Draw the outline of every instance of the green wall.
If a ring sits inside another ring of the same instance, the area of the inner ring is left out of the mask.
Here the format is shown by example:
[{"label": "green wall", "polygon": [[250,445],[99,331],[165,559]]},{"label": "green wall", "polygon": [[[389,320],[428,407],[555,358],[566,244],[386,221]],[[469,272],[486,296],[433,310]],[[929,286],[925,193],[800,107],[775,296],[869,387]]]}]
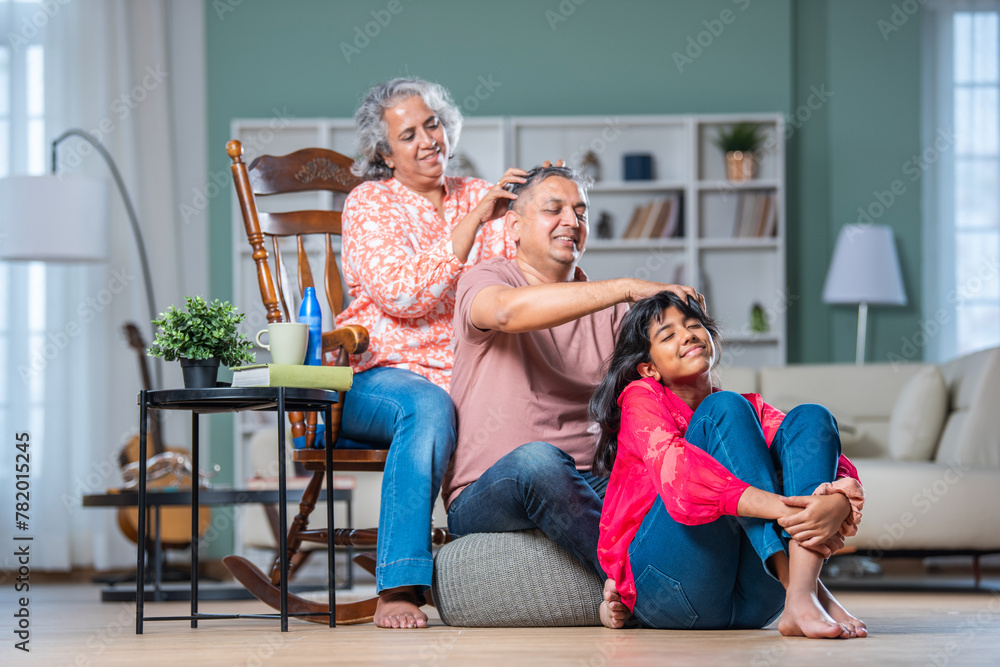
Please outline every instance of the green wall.
[{"label": "green wall", "polygon": [[[788,144],[788,203],[789,362],[852,361],[857,312],[849,307],[828,307],[820,301],[824,273],[840,226],[858,220],[858,207],[867,208],[898,178],[907,189],[877,221],[895,228],[910,306],[871,309],[868,359],[883,362],[916,327],[920,301],[920,185],[903,172],[906,162],[919,152],[919,17],[914,17],[884,38],[878,21],[892,21],[893,0],[637,0],[613,3],[596,0],[512,0],[502,3],[395,0],[206,0],[208,73],[209,169],[228,174],[224,147],[233,117],[270,117],[278,107],[293,117],[351,116],[359,96],[373,83],[408,73],[444,83],[459,103],[474,92],[482,76],[496,87],[471,115],[786,112],[792,131]],[[231,296],[230,198],[220,195],[210,203],[211,288],[214,296]],[[367,45],[356,36],[379,18],[384,23]],[[815,89],[833,94],[817,106]],[[678,67],[675,54],[696,56]],[[691,47],[700,36],[705,48]]]},{"label": "green wall", "polygon": [[[884,39],[877,21],[891,19],[895,0],[513,0],[485,3],[456,0],[206,0],[209,170],[229,175],[225,148],[231,119],[239,117],[269,118],[278,107],[294,117],[351,116],[360,95],[373,83],[403,74],[438,80],[460,104],[486,78],[498,85],[471,115],[622,114],[777,112],[788,114],[793,131],[788,143],[788,214],[789,362],[848,362],[854,359],[856,312],[852,308],[824,306],[819,295],[839,227],[858,218],[857,207],[867,207],[897,179],[907,179],[903,165],[919,151],[919,17],[913,17]],[[914,331],[920,315],[920,183],[906,180],[906,191],[877,221],[895,228],[910,305],[903,308],[872,308],[869,321],[869,360],[884,361]],[[210,202],[211,290],[219,298],[231,297],[230,197],[225,193]],[[348,59],[343,51],[370,22],[382,19],[377,35]],[[231,442],[229,421],[212,425],[215,442]],[[816,89],[833,93],[819,105],[813,96]],[[674,53],[694,55],[679,68]],[[690,46],[700,37],[704,48]]]}]

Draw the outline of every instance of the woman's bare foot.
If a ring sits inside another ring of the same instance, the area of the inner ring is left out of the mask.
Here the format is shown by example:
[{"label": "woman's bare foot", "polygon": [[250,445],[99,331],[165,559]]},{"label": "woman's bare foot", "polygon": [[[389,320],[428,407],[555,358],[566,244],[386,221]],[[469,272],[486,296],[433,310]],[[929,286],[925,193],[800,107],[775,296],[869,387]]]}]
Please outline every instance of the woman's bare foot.
[{"label": "woman's bare foot", "polygon": [[850,632],[852,637],[864,638],[868,636],[868,632],[864,622],[850,614],[836,599],[824,585],[820,580],[818,583],[817,596],[820,603],[833,620],[845,626]]},{"label": "woman's bare foot", "polygon": [[604,598],[600,606],[600,618],[603,625],[608,628],[613,629],[619,629],[623,627],[630,614],[629,610],[621,601],[620,595],[618,594],[614,580],[608,578],[605,583],[603,594]]},{"label": "woman's bare foot", "polygon": [[414,587],[405,586],[381,591],[373,620],[376,626],[383,628],[427,628],[428,617],[419,608],[417,602],[419,598]]},{"label": "woman's bare foot", "polygon": [[778,630],[784,636],[803,636],[811,638],[847,638],[851,636],[847,627],[836,621],[825,611],[816,594],[808,590],[802,591],[789,588],[786,592],[786,600],[784,610],[779,621]]}]

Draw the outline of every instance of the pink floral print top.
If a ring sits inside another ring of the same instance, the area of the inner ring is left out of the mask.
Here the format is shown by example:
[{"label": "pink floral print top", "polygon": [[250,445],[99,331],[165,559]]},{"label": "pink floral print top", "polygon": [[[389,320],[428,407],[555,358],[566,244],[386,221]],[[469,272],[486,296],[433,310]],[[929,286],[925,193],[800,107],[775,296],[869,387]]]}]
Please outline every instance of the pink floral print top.
[{"label": "pink floral print top", "polygon": [[351,357],[351,364],[356,373],[378,366],[397,367],[417,372],[448,391],[453,360],[453,317],[456,279],[468,268],[490,257],[514,257],[515,247],[506,234],[502,217],[482,224],[468,258],[464,263],[453,253],[450,235],[455,225],[477,205],[492,185],[482,179],[445,178],[444,220],[428,199],[406,188],[395,179],[363,182],[349,193],[343,210],[342,265],[352,303],[337,317],[337,326],[356,324],[364,326],[371,336],[368,351]]}]

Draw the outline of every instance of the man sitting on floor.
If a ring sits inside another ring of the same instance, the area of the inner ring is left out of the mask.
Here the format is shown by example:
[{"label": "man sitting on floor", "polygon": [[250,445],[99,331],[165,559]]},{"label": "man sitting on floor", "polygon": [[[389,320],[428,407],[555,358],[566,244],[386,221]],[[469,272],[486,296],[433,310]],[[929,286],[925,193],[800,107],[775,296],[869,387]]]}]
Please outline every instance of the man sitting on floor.
[{"label": "man sitting on floor", "polygon": [[[484,262],[465,273],[457,285],[455,316],[455,355],[451,391],[458,419],[458,443],[442,489],[453,534],[538,529],[604,580],[597,554],[600,515],[607,479],[589,473],[597,435],[588,413],[588,404],[605,362],[612,353],[616,328],[630,302],[667,290],[705,302],[693,288],[627,278],[590,282],[577,265],[588,237],[588,203],[585,184],[579,175],[565,167],[540,167],[530,171],[524,183],[511,186],[516,198],[505,216],[506,227],[517,248],[516,260],[498,258]],[[625,614],[625,607],[617,601],[601,611]],[[613,591],[605,590],[605,600],[618,600]]]}]

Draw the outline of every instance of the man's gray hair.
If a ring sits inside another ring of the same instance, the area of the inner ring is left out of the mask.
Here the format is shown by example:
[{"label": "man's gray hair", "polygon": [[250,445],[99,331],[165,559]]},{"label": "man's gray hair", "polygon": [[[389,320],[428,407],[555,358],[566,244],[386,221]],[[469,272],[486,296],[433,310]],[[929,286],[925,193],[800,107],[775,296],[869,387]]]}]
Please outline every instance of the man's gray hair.
[{"label": "man's gray hair", "polygon": [[592,179],[569,167],[549,166],[551,167],[536,166],[529,171],[524,183],[510,183],[505,186],[507,190],[518,195],[529,191],[549,177],[558,176],[573,181],[580,189],[589,206],[588,190],[593,183]]},{"label": "man's gray hair", "polygon": [[393,177],[393,170],[389,168],[382,156],[390,153],[388,141],[388,125],[384,117],[384,112],[406,98],[419,96],[429,108],[433,110],[441,122],[448,139],[450,151],[454,151],[459,139],[463,123],[461,112],[454,104],[447,90],[439,84],[416,78],[399,78],[373,86],[362,100],[355,114],[358,154],[351,172],[365,180],[384,180]]}]

